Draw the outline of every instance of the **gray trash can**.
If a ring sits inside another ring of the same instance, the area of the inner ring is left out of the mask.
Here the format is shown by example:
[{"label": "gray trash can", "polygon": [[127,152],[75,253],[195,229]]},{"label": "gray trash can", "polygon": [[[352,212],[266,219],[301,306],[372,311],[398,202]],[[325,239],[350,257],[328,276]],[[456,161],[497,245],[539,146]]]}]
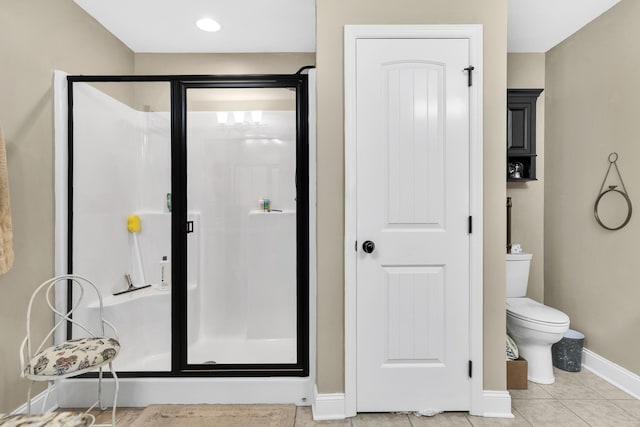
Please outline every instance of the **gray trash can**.
[{"label": "gray trash can", "polygon": [[553,366],[568,372],[578,372],[581,370],[582,352],[585,336],[581,333],[577,331],[569,329],[560,341],[552,345],[552,354]]}]

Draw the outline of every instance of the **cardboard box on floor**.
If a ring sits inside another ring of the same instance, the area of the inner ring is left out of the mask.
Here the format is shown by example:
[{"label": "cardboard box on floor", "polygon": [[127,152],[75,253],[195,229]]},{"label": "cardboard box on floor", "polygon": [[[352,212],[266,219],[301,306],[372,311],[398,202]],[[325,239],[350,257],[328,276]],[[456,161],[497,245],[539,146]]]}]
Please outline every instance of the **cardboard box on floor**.
[{"label": "cardboard box on floor", "polygon": [[527,378],[528,374],[528,363],[526,359],[520,357],[515,360],[508,360],[506,365],[507,373],[507,389],[528,389],[528,382]]}]

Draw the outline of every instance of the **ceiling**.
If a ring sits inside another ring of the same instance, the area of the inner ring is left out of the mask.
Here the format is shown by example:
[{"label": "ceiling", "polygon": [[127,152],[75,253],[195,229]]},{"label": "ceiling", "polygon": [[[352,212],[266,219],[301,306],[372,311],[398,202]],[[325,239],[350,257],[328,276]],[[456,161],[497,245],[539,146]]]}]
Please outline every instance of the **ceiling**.
[{"label": "ceiling", "polygon": [[[315,52],[315,0],[184,0],[178,1],[158,0],[73,0],[136,53],[203,52]],[[509,0],[508,23],[508,52],[546,52],[621,0]],[[209,17],[218,21],[223,28],[218,32],[207,33],[196,28],[195,21],[203,17]]]},{"label": "ceiling", "polygon": [[[136,53],[149,52],[165,53],[174,52],[315,52],[315,0],[107,0],[73,0]],[[204,17],[213,18],[221,24],[221,31],[210,33],[201,31],[195,25],[196,20]]]},{"label": "ceiling", "polygon": [[620,0],[509,0],[508,19],[508,52],[546,52],[619,2]]}]

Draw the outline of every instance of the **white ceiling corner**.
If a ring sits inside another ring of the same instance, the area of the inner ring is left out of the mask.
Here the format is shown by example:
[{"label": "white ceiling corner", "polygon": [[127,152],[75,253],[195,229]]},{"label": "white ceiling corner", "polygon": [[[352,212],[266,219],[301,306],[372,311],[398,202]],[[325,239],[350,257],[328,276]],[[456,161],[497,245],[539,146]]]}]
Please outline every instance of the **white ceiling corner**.
[{"label": "white ceiling corner", "polygon": [[573,34],[619,2],[621,0],[508,0],[508,52],[546,52]]}]

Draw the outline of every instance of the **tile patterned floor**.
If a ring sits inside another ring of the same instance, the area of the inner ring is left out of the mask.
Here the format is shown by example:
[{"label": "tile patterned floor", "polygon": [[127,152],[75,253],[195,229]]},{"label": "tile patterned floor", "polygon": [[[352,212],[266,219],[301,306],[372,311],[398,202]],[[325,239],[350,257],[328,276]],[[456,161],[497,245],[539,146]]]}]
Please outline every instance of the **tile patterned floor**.
[{"label": "tile patterned floor", "polygon": [[[540,385],[529,382],[529,390],[511,390],[513,419],[503,419],[476,417],[463,413],[446,413],[431,417],[420,417],[402,414],[360,414],[356,417],[337,421],[313,421],[310,407],[297,407],[295,427],[480,427],[589,427],[640,427],[640,401],[613,386],[584,368],[580,373],[570,373],[555,369],[556,381],[553,385]],[[137,417],[143,408],[120,408],[118,412],[118,425],[125,426]],[[109,413],[101,413],[96,422],[109,422]]]}]

